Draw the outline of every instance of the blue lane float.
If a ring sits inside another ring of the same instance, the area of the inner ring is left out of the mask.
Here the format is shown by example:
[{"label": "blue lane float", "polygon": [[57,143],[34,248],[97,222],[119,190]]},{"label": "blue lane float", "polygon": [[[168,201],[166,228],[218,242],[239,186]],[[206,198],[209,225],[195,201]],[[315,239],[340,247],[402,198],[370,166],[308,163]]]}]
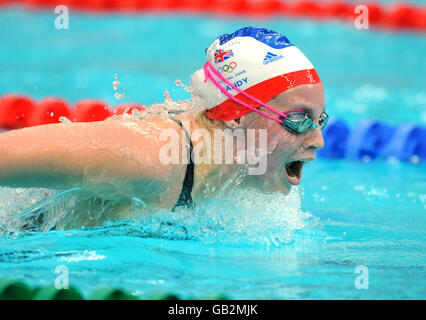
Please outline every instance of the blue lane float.
[{"label": "blue lane float", "polygon": [[381,149],[387,144],[395,130],[393,127],[373,120],[364,120],[358,124],[352,132],[348,140],[346,154],[347,158],[366,161],[373,160],[378,157]]},{"label": "blue lane float", "polygon": [[324,148],[320,149],[318,153],[319,156],[331,158],[344,158],[345,156],[347,140],[349,136],[350,131],[346,124],[342,121],[331,117],[323,131],[323,134],[325,142]]},{"label": "blue lane float", "polygon": [[426,129],[412,124],[407,124],[399,126],[396,131],[393,135],[388,144],[382,149],[380,153],[381,157],[388,159],[391,158],[396,158],[404,161],[408,161],[415,162],[421,159],[426,159]]},{"label": "blue lane float", "polygon": [[323,133],[325,144],[324,148],[318,152],[318,156],[329,158],[346,158],[354,160],[359,160],[367,162],[380,158],[387,159],[397,159],[403,161],[409,161],[415,163],[426,160],[426,128],[418,125],[410,124],[405,124],[396,128],[387,124],[373,120],[366,120],[361,122],[352,130],[341,120],[331,118]]}]

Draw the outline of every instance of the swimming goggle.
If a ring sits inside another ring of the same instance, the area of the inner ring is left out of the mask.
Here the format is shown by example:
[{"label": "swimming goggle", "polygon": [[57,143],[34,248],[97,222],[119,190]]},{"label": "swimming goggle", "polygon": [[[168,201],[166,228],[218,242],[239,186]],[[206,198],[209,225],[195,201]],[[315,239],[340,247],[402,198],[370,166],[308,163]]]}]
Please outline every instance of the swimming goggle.
[{"label": "swimming goggle", "polygon": [[[328,120],[328,115],[324,112],[320,115],[319,126],[309,117],[306,111],[302,110],[296,110],[283,113],[253,97],[236,87],[228,80],[224,77],[213,67],[209,61],[203,67],[205,74],[205,83],[209,78],[215,86],[226,96],[232,100],[272,120],[279,122],[284,128],[293,133],[304,133],[313,128],[315,129],[320,127],[324,128]],[[275,113],[280,117],[277,118],[272,116],[253,107],[238,99],[223,88],[219,82],[215,80],[211,73],[211,72],[221,80],[231,87],[233,89],[251,100]]]},{"label": "swimming goggle", "polygon": [[311,119],[305,111],[301,112],[297,111],[286,112],[287,118],[281,118],[282,122],[281,125],[291,132],[296,133],[303,133],[308,131],[313,128],[315,129],[320,127],[322,130],[328,122],[328,116],[325,112],[321,113],[319,120],[319,126]]}]

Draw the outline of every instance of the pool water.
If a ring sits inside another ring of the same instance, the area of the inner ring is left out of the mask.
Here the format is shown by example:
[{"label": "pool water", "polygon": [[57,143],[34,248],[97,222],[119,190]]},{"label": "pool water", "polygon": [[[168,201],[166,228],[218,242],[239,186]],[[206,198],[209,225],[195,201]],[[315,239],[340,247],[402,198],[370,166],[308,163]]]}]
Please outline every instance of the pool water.
[{"label": "pool water", "polygon": [[[88,295],[98,287],[113,286],[127,289],[142,297],[154,291],[171,291],[184,298],[197,297],[220,293],[236,299],[274,298],[279,299],[425,299],[426,262],[425,255],[426,167],[424,162],[418,164],[378,161],[367,163],[319,158],[304,168],[302,184],[286,197],[277,194],[229,193],[214,201],[199,204],[195,212],[159,212],[157,216],[136,222],[128,221],[109,223],[103,227],[45,232],[18,231],[5,219],[37,203],[48,190],[0,188],[0,277],[22,280],[32,287],[55,284],[55,268],[64,265],[69,269],[69,283]],[[164,89],[176,100],[189,98],[188,93],[174,83],[177,78],[189,84],[189,75],[204,63],[203,51],[216,36],[247,25],[267,26],[283,33],[310,58],[324,83],[328,113],[353,127],[361,120],[371,118],[395,125],[402,123],[426,124],[426,57],[426,37],[419,33],[356,30],[353,26],[339,23],[286,19],[262,20],[224,19],[208,16],[164,15],[91,15],[84,13],[70,13],[70,30],[55,30],[53,13],[45,11],[35,13],[14,7],[0,10],[0,95],[11,92],[25,93],[37,99],[47,96],[60,96],[72,103],[87,97],[101,99],[114,106],[124,102],[141,102],[147,104],[164,101]],[[54,209],[66,214],[75,199],[71,195]],[[125,98],[118,100],[114,97],[114,74],[119,79]]]}]

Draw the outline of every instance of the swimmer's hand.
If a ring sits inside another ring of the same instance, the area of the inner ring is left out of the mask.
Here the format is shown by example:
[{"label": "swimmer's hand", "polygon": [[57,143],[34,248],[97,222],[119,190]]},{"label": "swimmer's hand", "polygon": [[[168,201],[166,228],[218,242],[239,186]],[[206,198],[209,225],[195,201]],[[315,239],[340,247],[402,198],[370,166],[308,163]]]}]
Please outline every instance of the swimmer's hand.
[{"label": "swimmer's hand", "polygon": [[159,118],[153,118],[146,122],[142,122],[131,119],[110,120],[87,123],[64,123],[44,125],[5,132],[0,134],[0,186],[13,187],[31,187],[48,188],[60,190],[76,187],[81,187],[100,198],[113,200],[136,197],[148,203],[162,199],[171,203],[164,206],[172,206],[178,198],[186,168],[185,164],[162,164],[159,159],[160,149],[167,141],[160,141],[159,137],[162,130],[171,128],[181,135],[180,128],[174,120]]}]

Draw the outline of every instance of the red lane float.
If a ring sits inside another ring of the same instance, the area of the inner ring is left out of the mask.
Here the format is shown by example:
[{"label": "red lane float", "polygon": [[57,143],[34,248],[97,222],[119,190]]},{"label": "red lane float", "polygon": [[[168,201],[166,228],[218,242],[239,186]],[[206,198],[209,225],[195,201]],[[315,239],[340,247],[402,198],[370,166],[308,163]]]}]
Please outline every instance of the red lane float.
[{"label": "red lane float", "polygon": [[16,95],[10,94],[4,96],[0,98],[0,128],[9,129],[17,129],[25,127],[29,125],[29,120],[31,115],[33,111],[36,107],[32,99],[26,96],[22,95]]},{"label": "red lane float", "polygon": [[331,1],[323,5],[321,10],[323,14],[326,18],[336,18],[343,19],[345,20],[354,18],[355,12],[355,5],[351,3],[347,3],[342,1]]},{"label": "red lane float", "polygon": [[8,94],[0,97],[0,130],[4,129],[8,130],[53,123],[59,123],[61,117],[65,117],[71,121],[82,122],[102,121],[115,114],[120,115],[125,112],[131,114],[134,109],[141,111],[146,109],[144,105],[131,103],[120,105],[112,111],[104,102],[96,100],[89,99],[78,101],[72,109],[64,99],[51,97],[45,98],[37,103],[27,96],[18,94]]},{"label": "red lane float", "polygon": [[425,19],[424,14],[422,18],[421,10],[417,10],[409,5],[401,4],[394,7],[387,15],[384,20],[384,24],[389,27],[397,29],[406,27],[414,29],[422,26],[422,19]]},{"label": "red lane float", "polygon": [[87,122],[100,121],[104,120],[113,114],[113,113],[104,102],[96,100],[87,99],[87,100],[78,101],[75,107],[75,114],[73,120],[79,122]]},{"label": "red lane float", "polygon": [[[74,9],[101,12],[112,12],[117,11],[132,12],[157,11],[164,12],[183,11],[195,13],[202,13],[237,16],[250,16],[260,18],[280,15],[318,19],[338,19],[349,22],[353,22],[357,15],[354,11],[357,5],[365,5],[369,10],[369,25],[376,26],[398,30],[400,29],[426,31],[426,7],[409,3],[391,4],[383,4],[376,2],[356,3],[340,0],[332,0],[319,2],[312,0],[287,1],[281,0],[24,0],[23,2],[32,8],[43,8],[64,5]],[[0,0],[0,4],[10,4],[19,2],[12,0]]]},{"label": "red lane float", "polygon": [[269,15],[278,15],[285,12],[288,8],[288,5],[286,3],[279,0],[265,0],[263,1],[247,1],[246,6],[246,10],[248,15],[254,15],[258,17],[265,17]]},{"label": "red lane float", "polygon": [[373,25],[377,25],[381,23],[383,21],[384,13],[382,8],[376,3],[367,3],[365,4],[369,11],[369,23]]},{"label": "red lane float", "polygon": [[61,99],[57,98],[45,98],[38,103],[36,108],[33,111],[30,117],[28,126],[35,126],[45,124],[54,123],[58,123],[60,122],[59,118],[61,117],[72,118],[72,114],[68,106],[67,102]]},{"label": "red lane float", "polygon": [[289,5],[287,9],[287,12],[292,15],[300,17],[305,17],[303,16],[312,17],[318,17],[322,16],[321,8],[320,4],[314,1],[308,0],[303,0],[296,2]]}]

